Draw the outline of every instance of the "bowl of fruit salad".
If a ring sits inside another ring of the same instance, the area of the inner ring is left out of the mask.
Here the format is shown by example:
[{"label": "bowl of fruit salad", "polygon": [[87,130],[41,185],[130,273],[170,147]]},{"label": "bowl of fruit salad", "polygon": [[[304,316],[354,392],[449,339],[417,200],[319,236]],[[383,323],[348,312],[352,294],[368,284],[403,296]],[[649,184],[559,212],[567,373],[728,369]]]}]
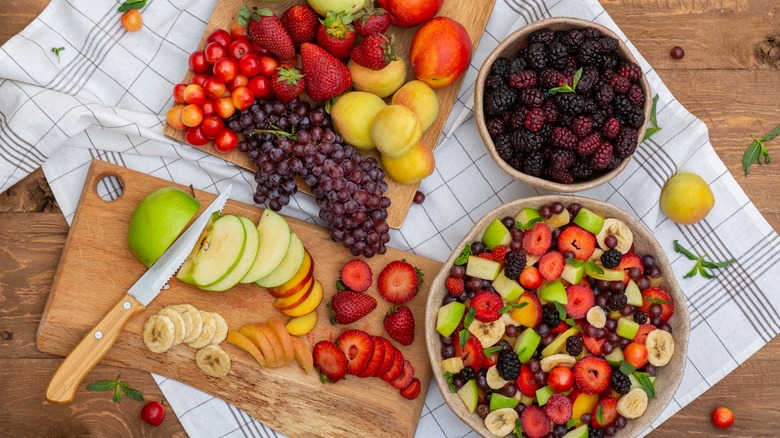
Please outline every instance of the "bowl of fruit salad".
[{"label": "bowl of fruit salad", "polygon": [[683,376],[690,324],[685,300],[661,246],[643,224],[619,208],[590,198],[554,195],[521,199],[495,209],[478,221],[443,266],[431,285],[426,312],[426,341],[435,379],[450,409],[483,437],[506,436],[518,431],[530,438],[553,436],[571,438],[595,436],[635,436],[644,431],[669,403]]},{"label": "bowl of fruit salad", "polygon": [[652,106],[652,96],[648,82],[629,49],[615,33],[605,27],[589,21],[565,17],[554,17],[535,22],[511,34],[494,49],[484,62],[478,75],[475,91],[475,117],[479,133],[490,155],[503,170],[521,182],[557,192],[577,192],[593,188],[610,180],[623,170],[645,134]]}]

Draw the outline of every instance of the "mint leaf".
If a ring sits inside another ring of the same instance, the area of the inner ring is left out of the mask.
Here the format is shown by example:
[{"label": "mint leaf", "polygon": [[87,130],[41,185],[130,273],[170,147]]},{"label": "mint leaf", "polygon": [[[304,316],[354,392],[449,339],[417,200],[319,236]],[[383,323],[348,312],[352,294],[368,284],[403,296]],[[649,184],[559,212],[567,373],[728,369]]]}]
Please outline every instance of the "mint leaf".
[{"label": "mint leaf", "polygon": [[[566,310],[564,306],[560,303],[556,301],[553,301],[555,307],[558,312],[560,320],[565,320],[567,316]],[[554,327],[550,327],[551,329]]]},{"label": "mint leaf", "polygon": [[127,0],[118,8],[118,12],[124,13],[132,9],[141,9],[146,6],[147,0]]},{"label": "mint leaf", "polygon": [[656,94],[653,98],[652,103],[651,110],[649,118],[652,126],[648,126],[644,135],[642,141],[643,142],[662,129],[657,124],[657,114],[656,109],[659,96]]},{"label": "mint leaf", "polygon": [[769,133],[765,135],[761,138],[761,141],[768,141],[773,139],[779,135],[780,135],[780,124],[779,126]]},{"label": "mint leaf", "polygon": [[604,274],[604,272],[603,268],[597,265],[593,262],[588,260],[585,264],[586,269],[599,275]]},{"label": "mint leaf", "polygon": [[597,409],[596,412],[596,421],[598,425],[603,426],[605,425],[605,421],[603,411],[603,404],[599,404]]},{"label": "mint leaf", "polygon": [[475,317],[476,309],[475,307],[471,307],[466,314],[464,320],[464,329],[467,329],[473,322]]},{"label": "mint leaf", "polygon": [[770,158],[765,142],[773,139],[780,135],[780,126],[779,126],[767,134],[766,134],[760,138],[751,135],[753,141],[744,152],[742,160],[743,170],[746,176],[749,175],[751,166],[756,163],[760,165],[770,163]]},{"label": "mint leaf", "polygon": [[698,271],[699,267],[699,262],[697,262],[689,272],[685,274],[683,278],[690,278],[696,275]]},{"label": "mint leaf", "polygon": [[548,92],[548,95],[554,95],[560,93],[575,93],[575,91],[568,83],[564,83],[562,86],[558,87],[551,88]]},{"label": "mint leaf", "polygon": [[459,333],[459,342],[461,346],[462,347],[466,345],[469,336],[469,332],[465,329],[462,329]]},{"label": "mint leaf", "polygon": [[572,89],[576,90],[579,81],[581,77],[583,72],[583,68],[581,66],[576,72],[573,78]]},{"label": "mint leaf", "polygon": [[514,424],[514,429],[513,431],[515,435],[519,438],[523,438],[523,434],[522,430],[521,421],[519,418],[516,418]]},{"label": "mint leaf", "polygon": [[700,264],[699,263],[698,273],[703,277],[707,279],[711,279],[715,277],[709,272]]},{"label": "mint leaf", "polygon": [[122,392],[120,386],[117,385],[115,388],[113,396],[113,401],[116,403],[120,403],[122,398]]},{"label": "mint leaf", "polygon": [[583,332],[583,330],[576,322],[573,318],[567,318],[563,320],[565,321],[564,322],[570,326],[573,327],[577,328],[579,332]]},{"label": "mint leaf", "polygon": [[509,312],[513,310],[514,309],[521,309],[527,306],[529,302],[524,302],[520,303],[510,303],[503,307],[499,310],[499,314],[504,314]]},{"label": "mint leaf", "polygon": [[121,387],[123,391],[128,397],[137,401],[144,401],[144,399],[141,392],[135,389],[130,387],[123,383],[121,383]]},{"label": "mint leaf", "polygon": [[342,291],[347,289],[346,287],[341,280],[337,280],[336,286],[338,291]]},{"label": "mint leaf", "polygon": [[453,375],[450,371],[446,372],[444,376],[451,392],[455,393],[459,390],[457,388],[453,383]]},{"label": "mint leaf", "polygon": [[51,50],[56,56],[58,60],[58,64],[60,61],[60,52],[65,50],[65,47],[61,47],[57,48],[58,47],[52,47]]},{"label": "mint leaf", "polygon": [[661,305],[666,304],[670,304],[673,302],[670,300],[663,300],[646,296],[645,295],[644,299],[652,304],[657,304]]},{"label": "mint leaf", "polygon": [[122,393],[126,394],[129,398],[140,401],[144,400],[141,392],[133,388],[122,382],[119,375],[116,380],[100,380],[88,385],[87,388],[90,391],[113,391],[112,399],[115,403],[119,403],[122,398]]},{"label": "mint leaf", "polygon": [[703,267],[707,268],[714,269],[724,268],[730,265],[736,261],[733,257],[732,259],[722,262],[716,262],[704,261],[701,263]]},{"label": "mint leaf", "polygon": [[655,398],[655,391],[653,383],[650,379],[648,373],[644,372],[634,372],[633,375],[637,380],[641,387],[647,394],[649,398]]},{"label": "mint leaf", "polygon": [[636,371],[635,367],[630,364],[624,360],[621,360],[619,368],[619,370],[622,374],[626,375],[630,375]]},{"label": "mint leaf", "polygon": [[529,230],[538,223],[543,222],[543,219],[540,217],[537,217],[530,219],[527,223],[523,224],[516,220],[515,227],[523,231],[527,231]]},{"label": "mint leaf", "polygon": [[472,255],[471,246],[467,244],[459,256],[455,259],[454,264],[459,266],[467,263],[469,256],[471,256]]},{"label": "mint leaf", "polygon": [[489,347],[484,349],[484,352],[485,356],[491,356],[496,354],[500,352],[503,348],[504,347],[500,345],[496,345],[496,346]]},{"label": "mint leaf", "polygon": [[683,255],[690,260],[696,261],[696,262],[690,271],[685,274],[683,278],[691,278],[698,274],[707,279],[711,279],[715,277],[706,269],[720,269],[726,267],[737,261],[733,258],[722,262],[713,262],[705,259],[706,255],[702,256],[698,256],[685,248],[675,239],[673,242],[675,252]]},{"label": "mint leaf", "polygon": [[673,243],[675,252],[683,255],[690,260],[697,260],[700,258],[694,254],[690,251],[683,247],[678,241],[679,240],[674,240]]},{"label": "mint leaf", "polygon": [[573,258],[568,258],[564,261],[568,264],[573,266],[574,267],[581,267],[585,265],[585,262],[581,260],[571,257]]},{"label": "mint leaf", "polygon": [[567,429],[569,429],[573,427],[577,424],[577,419],[572,418],[572,419],[569,420],[566,425]]},{"label": "mint leaf", "polygon": [[86,390],[93,391],[106,391],[113,390],[117,386],[118,382],[117,380],[100,380],[95,382],[88,385]]},{"label": "mint leaf", "polygon": [[662,129],[658,127],[647,127],[644,135],[642,141],[643,142],[651,137],[656,133]]}]

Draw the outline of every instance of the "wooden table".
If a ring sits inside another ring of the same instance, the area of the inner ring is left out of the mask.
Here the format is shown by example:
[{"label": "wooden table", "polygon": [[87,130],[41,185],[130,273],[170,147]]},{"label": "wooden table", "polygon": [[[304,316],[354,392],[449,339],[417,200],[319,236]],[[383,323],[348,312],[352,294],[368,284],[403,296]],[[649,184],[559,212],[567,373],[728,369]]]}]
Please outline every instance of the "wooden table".
[{"label": "wooden table", "polygon": [[[780,229],[779,165],[755,166],[750,177],[743,176],[740,159],[751,134],[762,135],[780,124],[778,105],[780,101],[780,19],[776,0],[706,0],[681,2],[666,0],[600,0],[607,10],[656,70],[681,103],[707,124],[714,147],[733,175],[774,228]],[[138,419],[142,404],[129,400],[115,405],[107,394],[80,391],[74,404],[59,406],[46,403],[43,396],[46,385],[61,359],[40,353],[35,346],[35,333],[68,230],[42,173],[39,169],[0,196],[0,436],[186,436],[185,432],[171,411],[161,427],[153,428]],[[776,339],[722,381],[669,420],[652,436],[776,436],[780,417],[780,395],[775,389],[780,387],[780,342]],[[5,42],[35,18],[48,2],[44,0],[20,2],[0,0],[0,44]],[[149,400],[163,397],[149,374],[99,365],[84,381],[115,378],[120,373],[123,380],[142,391]],[[726,404],[736,413],[736,424],[727,432],[717,430],[708,419],[713,407]],[[670,59],[669,50],[677,44],[687,51],[682,61]],[[780,142],[767,145],[775,156]]]}]

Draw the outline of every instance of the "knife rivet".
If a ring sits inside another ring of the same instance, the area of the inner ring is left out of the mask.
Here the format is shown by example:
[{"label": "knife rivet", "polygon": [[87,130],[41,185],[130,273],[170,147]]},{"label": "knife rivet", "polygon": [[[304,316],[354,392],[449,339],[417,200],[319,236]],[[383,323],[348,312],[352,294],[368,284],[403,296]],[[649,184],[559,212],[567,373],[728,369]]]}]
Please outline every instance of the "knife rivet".
[{"label": "knife rivet", "polygon": [[96,339],[101,339],[103,335],[104,334],[100,331],[96,331],[94,335]]},{"label": "knife rivet", "polygon": [[131,303],[128,301],[127,301],[123,303],[123,307],[125,310],[129,310],[131,307]]}]

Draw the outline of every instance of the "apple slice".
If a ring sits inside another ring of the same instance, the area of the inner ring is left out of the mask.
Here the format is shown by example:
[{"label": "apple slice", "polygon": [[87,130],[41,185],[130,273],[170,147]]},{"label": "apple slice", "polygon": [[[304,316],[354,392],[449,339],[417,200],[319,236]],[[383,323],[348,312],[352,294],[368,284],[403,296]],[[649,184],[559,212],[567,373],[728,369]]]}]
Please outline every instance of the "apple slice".
[{"label": "apple slice", "polygon": [[465,312],[465,305],[457,301],[454,301],[439,308],[437,314],[437,321],[436,330],[443,336],[450,336],[455,330],[459,324]]},{"label": "apple slice", "polygon": [[278,366],[275,350],[263,331],[261,330],[255,325],[249,325],[242,326],[239,332],[250,340],[262,353],[266,360],[268,367],[274,367]]},{"label": "apple slice", "polygon": [[245,248],[240,260],[227,276],[213,285],[202,287],[202,289],[209,291],[224,291],[229,289],[236,285],[245,275],[253,265],[258,253],[259,245],[258,247],[259,237],[254,223],[248,218],[241,216],[239,218],[243,224],[246,234],[246,241]]},{"label": "apple slice", "polygon": [[474,379],[470,379],[457,391],[458,396],[459,396],[466,406],[470,413],[474,413],[476,409],[478,402],[478,390],[476,382]]},{"label": "apple slice", "polygon": [[280,310],[288,310],[293,308],[299,305],[308,298],[313,288],[314,283],[314,279],[310,278],[305,287],[295,294],[287,297],[277,298],[274,303],[274,307]]},{"label": "apple slice", "polygon": [[237,331],[233,330],[229,330],[226,340],[230,344],[238,347],[250,354],[258,363],[262,367],[267,367],[267,362],[261,351],[259,349],[249,338]]},{"label": "apple slice", "polygon": [[246,232],[242,222],[237,216],[228,214],[219,217],[208,225],[201,235],[199,240],[177,273],[177,278],[182,282],[200,287],[212,286],[228,276],[241,259],[246,243]]},{"label": "apple slice", "polygon": [[286,327],[289,333],[294,336],[301,336],[308,333],[316,326],[318,319],[318,315],[316,311],[310,313],[299,317],[292,318],[287,324]]},{"label": "apple slice", "polygon": [[304,341],[297,337],[291,337],[291,341],[293,346],[294,352],[294,356],[296,361],[307,374],[312,372],[313,368],[313,358],[312,351]]},{"label": "apple slice", "polygon": [[565,288],[560,280],[556,280],[546,284],[541,290],[539,294],[539,299],[544,300],[548,302],[552,302],[554,301],[564,305],[568,304],[568,299]]},{"label": "apple slice", "polygon": [[509,244],[512,239],[509,231],[499,219],[495,219],[489,224],[482,237],[482,241],[487,248],[491,250],[497,246],[502,245]]},{"label": "apple slice", "polygon": [[259,242],[258,256],[249,271],[240,281],[242,283],[252,283],[266,276],[276,269],[285,257],[290,244],[291,232],[288,224],[283,217],[269,209],[265,209],[257,227]]},{"label": "apple slice", "polygon": [[267,324],[275,333],[281,345],[284,356],[285,364],[293,360],[295,355],[292,342],[291,337],[284,324],[281,320],[275,317],[273,317],[268,320]]},{"label": "apple slice", "polygon": [[306,300],[294,308],[281,311],[289,316],[296,317],[305,315],[314,311],[322,301],[323,295],[323,291],[321,283],[317,280],[315,280],[314,285],[311,292]]},{"label": "apple slice", "polygon": [[311,256],[308,251],[304,251],[304,260],[298,272],[287,282],[277,287],[269,289],[270,294],[277,298],[281,298],[293,295],[300,291],[305,286],[312,281],[314,265]]},{"label": "apple slice", "polygon": [[517,281],[508,278],[504,275],[504,271],[502,271],[492,283],[493,288],[507,301],[513,301],[520,297],[524,291],[524,290]]},{"label": "apple slice", "polygon": [[490,281],[492,281],[496,279],[502,268],[501,264],[497,262],[479,257],[475,256],[469,256],[466,271],[466,275]]},{"label": "apple slice", "polygon": [[563,437],[564,438],[588,438],[588,425],[582,425],[566,433]]},{"label": "apple slice", "polygon": [[290,280],[298,271],[303,263],[305,252],[303,244],[297,234],[292,233],[290,239],[290,245],[286,255],[279,266],[266,276],[255,282],[260,286],[268,288],[280,286]]}]

